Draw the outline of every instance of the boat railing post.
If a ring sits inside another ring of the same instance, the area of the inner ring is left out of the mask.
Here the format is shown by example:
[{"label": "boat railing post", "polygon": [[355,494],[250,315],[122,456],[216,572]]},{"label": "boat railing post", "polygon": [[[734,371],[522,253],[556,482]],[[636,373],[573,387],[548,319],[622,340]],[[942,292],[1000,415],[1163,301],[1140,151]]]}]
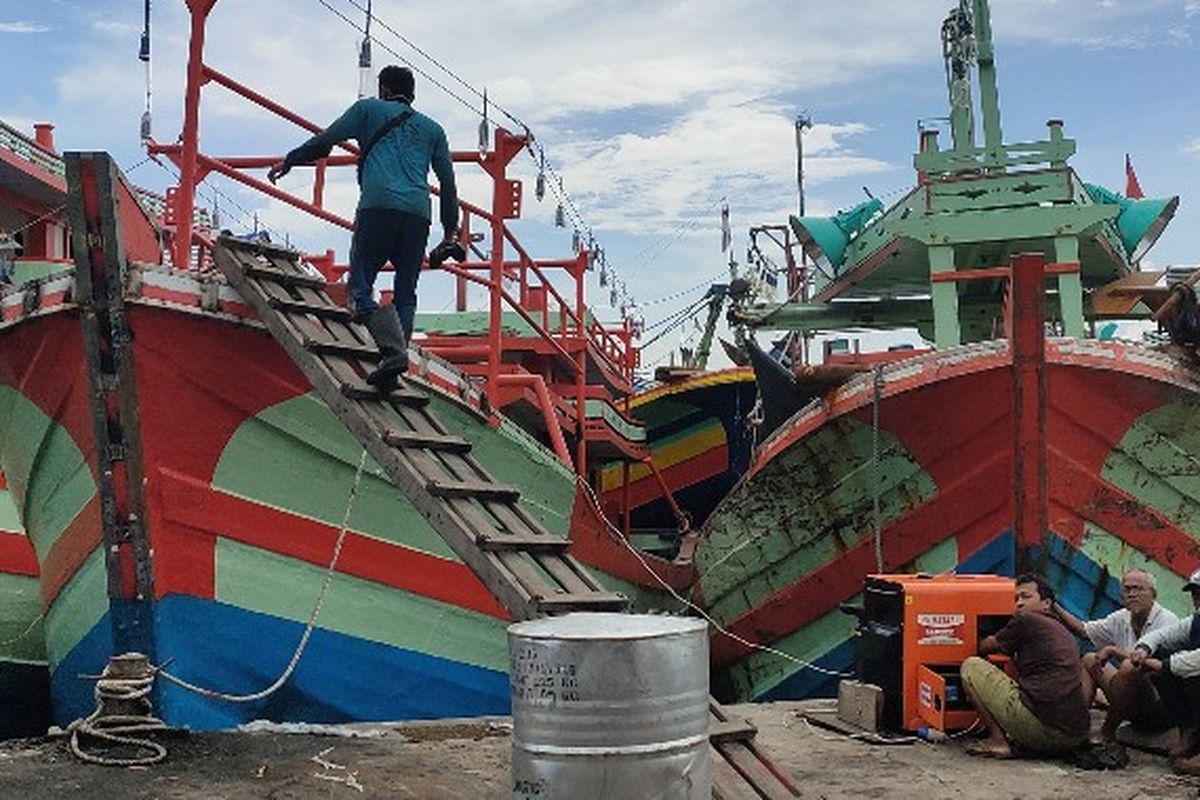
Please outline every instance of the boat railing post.
[{"label": "boat railing post", "polygon": [[203,59],[206,20],[217,0],[187,0],[191,26],[186,83],[179,190],[176,194],[176,227],[173,257],[174,265],[177,269],[187,270],[191,261],[191,244],[193,224],[194,199],[198,168],[199,107],[201,86],[205,82]]}]

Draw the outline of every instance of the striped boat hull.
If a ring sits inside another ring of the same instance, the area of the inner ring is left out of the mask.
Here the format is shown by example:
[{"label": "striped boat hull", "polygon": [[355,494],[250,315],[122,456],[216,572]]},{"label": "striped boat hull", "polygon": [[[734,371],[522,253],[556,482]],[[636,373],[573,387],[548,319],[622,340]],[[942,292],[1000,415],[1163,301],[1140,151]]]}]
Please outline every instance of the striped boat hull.
[{"label": "striped boat hull", "polygon": [[41,595],[37,559],[30,541],[26,535],[6,480],[0,473],[0,739],[44,734],[49,724],[50,704],[49,681],[44,642]]},{"label": "striped boat hull", "polygon": [[[36,558],[35,597],[47,609],[43,636],[55,721],[61,725],[93,710],[92,686],[78,676],[98,673],[112,653],[138,648],[187,681],[233,695],[260,691],[284,671],[317,600],[355,478],[360,449],[267,333],[225,307],[214,314],[179,308],[188,292],[168,287],[178,295],[129,304],[146,486],[146,526],[152,549],[153,597],[124,601],[128,571],[105,563],[80,320],[68,306],[0,327],[0,424],[15,434],[0,441],[0,456]],[[369,458],[348,524],[346,540],[312,639],[294,675],[282,689],[260,704],[227,704],[158,683],[155,710],[170,724],[200,729],[226,727],[255,718],[316,721],[382,720],[505,713],[508,707],[506,612]],[[468,386],[450,367],[420,358],[417,363],[437,414],[456,434],[469,440],[482,464],[520,489],[529,510],[552,531],[565,535],[575,502],[575,475],[503,417],[482,413]]]},{"label": "striped boat hull", "polygon": [[[1200,381],[1191,367],[1137,345],[1065,339],[1047,344],[1047,413],[1049,533],[1025,542],[1014,538],[1012,364],[1004,342],[983,343],[901,361],[886,367],[876,438],[871,376],[851,381],[823,401],[801,411],[764,444],[748,474],[711,516],[695,556],[702,605],[725,627],[752,642],[782,650],[794,658],[780,657],[716,635],[712,649],[719,688],[729,698],[758,699],[829,694],[852,659],[853,619],[839,611],[839,605],[857,599],[866,575],[876,571],[874,506],[878,499],[882,572],[947,571],[1013,573],[1019,563],[1038,567],[1056,584],[1065,607],[1084,618],[1098,616],[1117,606],[1119,574],[1130,566],[1145,566],[1159,575],[1161,601],[1178,612],[1190,612],[1191,602],[1182,592],[1183,577],[1200,565]],[[811,662],[835,674],[808,669]]]},{"label": "striped boat hull", "polygon": [[[733,487],[749,465],[753,442],[747,422],[755,404],[757,390],[752,369],[736,368],[688,378],[653,389],[631,398],[630,413],[646,423],[647,446],[656,466],[679,506],[688,513],[694,526],[702,525],[718,502]],[[627,489],[633,529],[673,529],[678,525],[657,481],[646,465],[632,465]],[[602,501],[606,508],[622,508],[625,495],[623,466],[611,463],[602,470]]]}]

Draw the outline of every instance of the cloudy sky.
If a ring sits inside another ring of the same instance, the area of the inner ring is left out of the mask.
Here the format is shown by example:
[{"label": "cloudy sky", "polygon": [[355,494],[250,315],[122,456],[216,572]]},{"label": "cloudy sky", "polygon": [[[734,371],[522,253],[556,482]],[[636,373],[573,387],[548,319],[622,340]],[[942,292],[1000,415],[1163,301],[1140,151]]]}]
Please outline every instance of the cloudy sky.
[{"label": "cloudy sky", "polygon": [[[864,187],[887,202],[911,186],[917,121],[947,113],[938,31],[950,0],[681,0],[669,2],[622,0],[446,0],[436,5],[408,0],[375,0],[375,68],[404,59],[419,69],[417,107],[443,122],[455,150],[477,146],[479,89],[532,130],[575,205],[649,325],[701,295],[703,286],[721,274],[719,203],[728,197],[737,255],[744,253],[748,226],[783,222],[796,205],[795,115],[805,110],[815,123],[805,138],[808,212],[827,213],[861,201]],[[1130,153],[1147,195],[1181,194],[1180,212],[1149,258],[1157,265],[1200,261],[1200,0],[992,0],[1005,140],[1042,139],[1046,118],[1061,117],[1080,148],[1072,164],[1085,179],[1124,189],[1123,155]],[[0,118],[25,130],[41,119],[56,123],[59,149],[109,149],[139,184],[161,190],[173,181],[167,170],[143,161],[137,131],[145,100],[145,76],[136,55],[144,4],[138,0],[0,0]],[[209,23],[207,63],[324,125],[357,97],[357,50],[365,0],[219,0]],[[202,124],[203,148],[214,155],[281,154],[304,139],[300,132],[217,88],[206,90]],[[173,141],[180,131],[188,20],[184,0],[156,0],[153,19],[153,132],[160,141]],[[305,248],[346,250],[346,235],[216,179],[226,227],[249,227],[249,213]],[[521,157],[516,172],[526,179],[526,201],[517,233],[538,257],[562,257],[570,252],[570,232],[553,228],[554,202],[533,200],[533,160]],[[328,189],[328,203],[349,215],[357,196],[350,171]],[[422,278],[422,309],[447,309],[446,283]],[[486,204],[484,185],[467,166],[458,167],[468,198]],[[607,315],[607,293],[592,284],[592,300]],[[303,193],[306,175],[298,169],[287,184]]]}]

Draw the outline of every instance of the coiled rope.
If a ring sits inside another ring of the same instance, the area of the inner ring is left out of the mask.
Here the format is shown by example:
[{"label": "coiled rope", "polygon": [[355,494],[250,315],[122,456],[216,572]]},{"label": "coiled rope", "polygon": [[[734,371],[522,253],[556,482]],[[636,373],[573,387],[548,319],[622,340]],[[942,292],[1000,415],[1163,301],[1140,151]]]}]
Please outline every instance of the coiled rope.
[{"label": "coiled rope", "polygon": [[[149,698],[156,675],[195,694],[234,703],[248,703],[268,697],[285,684],[294,671],[308,643],[326,598],[348,529],[349,520],[364,471],[367,454],[365,448],[361,453],[336,543],[321,589],[303,634],[285,670],[270,686],[254,694],[234,695],[198,686],[173,675],[161,667],[151,667],[140,654],[126,654],[113,659],[98,679],[94,691],[98,706],[92,714],[69,725],[71,751],[82,761],[107,766],[148,766],[162,761],[167,755],[167,748],[148,738],[128,735],[170,730],[164,722],[151,714],[152,707]],[[110,746],[126,746],[148,751],[148,755],[138,757],[99,755],[87,752],[83,745],[89,738]],[[114,664],[139,664],[144,667],[133,674],[121,675],[122,669]],[[127,712],[131,704],[136,713],[113,713],[114,707]]]},{"label": "coiled rope", "polygon": [[[167,757],[167,748],[147,737],[129,735],[169,730],[164,722],[151,714],[152,707],[148,696],[153,689],[154,674],[140,654],[128,654],[120,659],[140,658],[145,668],[139,674],[124,676],[117,675],[112,663],[106,666],[104,672],[97,681],[93,692],[98,705],[90,716],[74,721],[69,727],[71,752],[82,761],[105,766],[146,766],[158,763]],[[148,752],[145,756],[120,756],[95,754],[83,749],[87,740],[93,740],[106,747],[125,746]],[[111,708],[115,706],[128,710],[131,704],[137,713],[111,713]]]}]

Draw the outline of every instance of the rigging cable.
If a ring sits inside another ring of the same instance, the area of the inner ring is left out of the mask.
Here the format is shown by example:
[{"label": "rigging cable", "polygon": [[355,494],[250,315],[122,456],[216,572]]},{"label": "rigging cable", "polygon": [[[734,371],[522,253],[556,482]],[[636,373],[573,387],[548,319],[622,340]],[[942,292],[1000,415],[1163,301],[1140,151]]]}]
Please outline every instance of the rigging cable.
[{"label": "rigging cable", "polygon": [[[477,89],[385,21],[372,13],[369,4],[365,7],[355,0],[345,0],[349,5],[367,15],[367,25],[361,26],[340,10],[332,6],[328,0],[316,1],[352,28],[369,37],[369,26],[372,19],[381,27],[393,35],[472,94],[486,103],[483,111],[470,101],[390,46],[375,38],[378,45],[474,113],[483,117],[486,123],[488,107],[500,113],[522,129],[529,138],[529,144],[526,149],[540,171],[553,179],[549,182],[551,191],[558,198],[559,206],[573,219],[573,226],[581,236],[586,234],[593,243],[592,228],[586,222],[574,201],[562,186],[562,178],[545,159],[544,151],[539,142],[536,153],[532,144],[535,138],[529,126],[517,116],[486,96],[486,92]],[[619,293],[628,305],[636,305],[626,292],[624,282],[619,280],[620,289]]]},{"label": "rigging cable", "polygon": [[701,607],[692,601],[684,597],[659,575],[650,565],[642,554],[611,521],[604,511],[595,491],[582,476],[577,476],[577,482],[585,491],[592,509],[602,521],[610,535],[626,548],[657,583],[663,587],[677,602],[706,620],[719,633],[752,650],[775,655],[798,667],[833,677],[853,677],[854,673],[832,670],[803,659],[780,649],[749,640],[729,630]]}]

